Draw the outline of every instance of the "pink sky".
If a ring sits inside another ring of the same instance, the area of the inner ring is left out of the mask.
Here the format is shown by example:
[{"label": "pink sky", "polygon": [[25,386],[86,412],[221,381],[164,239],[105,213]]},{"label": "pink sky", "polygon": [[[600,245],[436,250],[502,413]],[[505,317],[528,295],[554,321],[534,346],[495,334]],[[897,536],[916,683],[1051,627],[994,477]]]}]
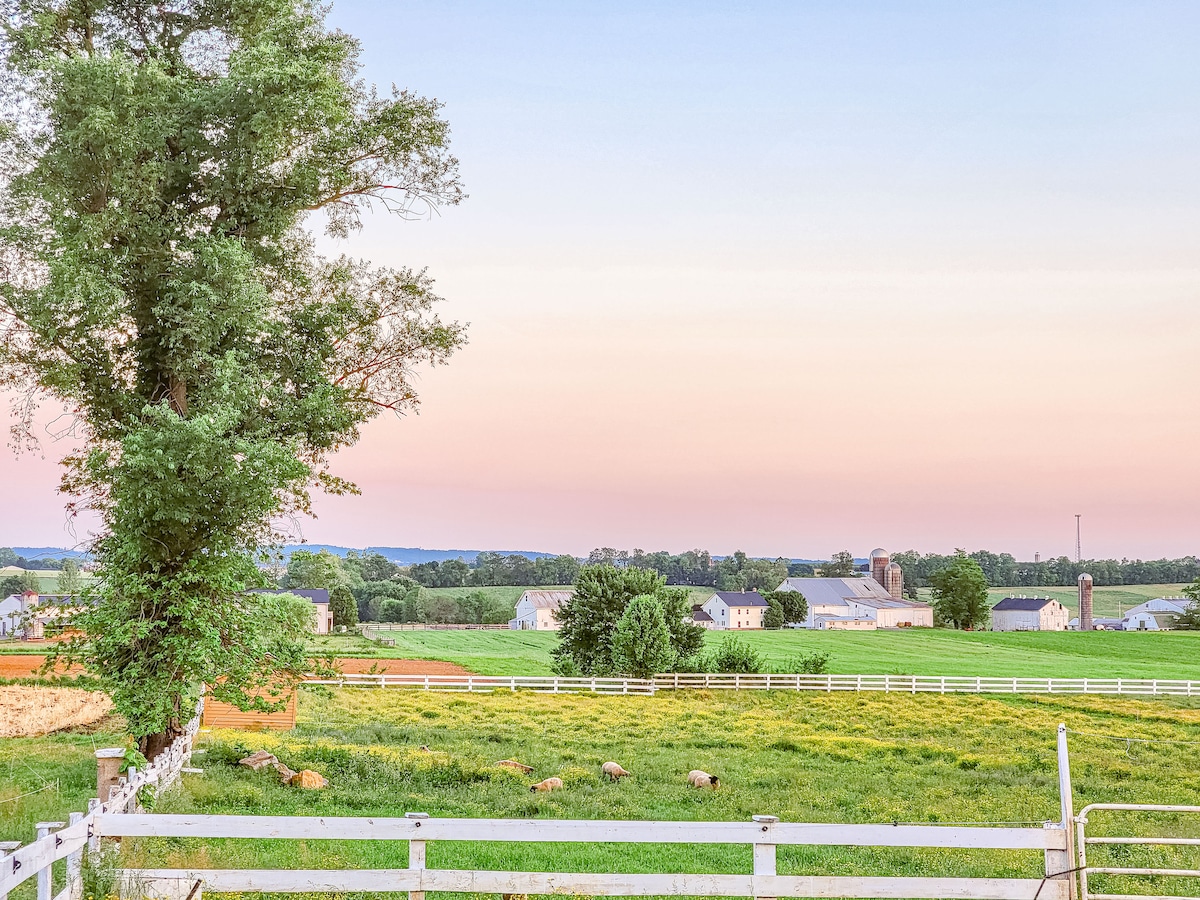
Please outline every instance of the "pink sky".
[{"label": "pink sky", "polygon": [[[489,11],[444,23],[441,5],[415,3],[402,22],[339,3],[334,22],[365,37],[367,75],[444,98],[471,199],[428,222],[406,224],[374,216],[362,234],[328,248],[395,265],[428,266],[447,302],[442,314],[471,321],[471,343],[449,366],[423,375],[421,415],[374,422],[337,466],[365,495],[321,500],[304,538],[336,544],[586,552],[596,546],[824,557],[838,550],[987,548],[1024,557],[1074,554],[1074,513],[1084,514],[1084,556],[1179,556],[1200,551],[1196,338],[1200,332],[1200,176],[1194,164],[1198,67],[1184,22],[1057,13],[1037,29],[972,9],[897,42],[887,13],[796,23],[786,9],[753,6],[738,22],[694,21],[678,40],[667,6],[610,63],[604,21],[581,30],[569,16],[538,18],[545,40],[530,39],[520,14]],[[53,459],[0,457],[6,497],[0,545],[68,544]],[[405,27],[410,57],[401,69],[387,51],[389,29]],[[811,54],[767,40],[788,30],[815,35]]]}]

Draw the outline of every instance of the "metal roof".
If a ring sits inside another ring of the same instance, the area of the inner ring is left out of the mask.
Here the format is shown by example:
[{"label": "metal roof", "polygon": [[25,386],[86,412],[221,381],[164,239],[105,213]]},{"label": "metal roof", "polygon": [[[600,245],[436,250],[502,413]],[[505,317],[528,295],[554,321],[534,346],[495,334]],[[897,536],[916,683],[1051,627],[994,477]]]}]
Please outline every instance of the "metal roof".
[{"label": "metal roof", "polygon": [[767,601],[756,591],[741,592],[717,591],[713,593],[730,607],[763,607],[768,606]]},{"label": "metal roof", "polygon": [[293,589],[252,589],[246,593],[273,594],[290,594],[307,599],[316,604],[328,604],[330,601],[328,589]]},{"label": "metal roof", "polygon": [[573,597],[575,591],[567,590],[526,590],[519,599],[518,603],[528,600],[534,609],[545,609],[556,610]]},{"label": "metal roof", "polygon": [[797,590],[805,597],[810,609],[817,606],[846,606],[851,602],[871,608],[930,609],[927,603],[893,598],[886,589],[872,578],[859,578],[788,578],[780,586],[780,590]]},{"label": "metal roof", "polygon": [[993,611],[1038,611],[1050,604],[1056,602],[1053,598],[1039,598],[1009,597],[1003,599],[992,608]]}]

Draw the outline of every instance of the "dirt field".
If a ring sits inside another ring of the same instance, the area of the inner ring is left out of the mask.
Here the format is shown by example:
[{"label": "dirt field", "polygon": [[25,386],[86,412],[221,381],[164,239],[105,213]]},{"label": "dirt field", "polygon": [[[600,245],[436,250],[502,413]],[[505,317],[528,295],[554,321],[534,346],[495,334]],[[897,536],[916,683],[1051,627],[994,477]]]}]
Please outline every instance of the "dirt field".
[{"label": "dirt field", "polygon": [[[371,671],[389,674],[467,674],[468,670],[458,665],[446,662],[408,659],[370,659],[342,658],[336,662],[343,672],[354,674]],[[28,678],[34,676],[45,658],[40,655],[26,654],[0,655],[0,679]]]},{"label": "dirt field", "polygon": [[390,674],[422,674],[439,675],[470,674],[468,670],[454,663],[439,661],[404,659],[372,659],[342,658],[337,661],[339,667],[344,673],[353,674],[372,672]]},{"label": "dirt field", "polygon": [[43,688],[20,686],[0,686],[0,737],[34,737],[68,728],[92,724],[104,717],[112,708],[112,701],[104,693],[75,689]]}]

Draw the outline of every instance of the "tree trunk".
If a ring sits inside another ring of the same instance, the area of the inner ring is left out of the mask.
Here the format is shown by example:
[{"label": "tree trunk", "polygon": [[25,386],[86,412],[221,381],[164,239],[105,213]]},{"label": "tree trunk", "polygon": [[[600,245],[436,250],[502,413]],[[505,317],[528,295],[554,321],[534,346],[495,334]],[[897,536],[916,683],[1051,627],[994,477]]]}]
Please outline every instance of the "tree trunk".
[{"label": "tree trunk", "polygon": [[184,733],[184,728],[177,717],[172,717],[163,731],[143,736],[138,739],[138,750],[151,762],[160,754],[169,748],[176,738]]}]

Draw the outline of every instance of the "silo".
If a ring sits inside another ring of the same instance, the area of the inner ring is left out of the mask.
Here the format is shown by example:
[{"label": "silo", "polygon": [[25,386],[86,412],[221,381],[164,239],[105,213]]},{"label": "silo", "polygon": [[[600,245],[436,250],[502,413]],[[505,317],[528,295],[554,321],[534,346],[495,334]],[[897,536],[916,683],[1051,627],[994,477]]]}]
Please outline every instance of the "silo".
[{"label": "silo", "polygon": [[1079,609],[1079,631],[1093,631],[1093,579],[1090,574],[1084,573],[1079,576],[1078,581]]},{"label": "silo", "polygon": [[890,557],[886,550],[878,548],[871,552],[870,557],[870,571],[872,578],[880,584],[885,586],[885,571],[890,561]]},{"label": "silo", "polygon": [[901,566],[899,564],[892,562],[885,567],[882,584],[893,599],[903,599],[903,575]]}]

